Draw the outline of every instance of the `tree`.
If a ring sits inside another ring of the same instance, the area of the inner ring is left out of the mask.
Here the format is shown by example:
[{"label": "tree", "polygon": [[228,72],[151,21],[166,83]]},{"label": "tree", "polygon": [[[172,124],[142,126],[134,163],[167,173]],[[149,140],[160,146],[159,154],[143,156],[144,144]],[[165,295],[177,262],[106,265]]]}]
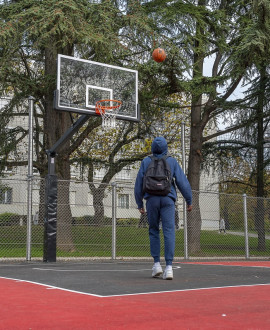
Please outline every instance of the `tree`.
[{"label": "tree", "polygon": [[[141,122],[137,124],[124,122],[119,122],[116,128],[104,131],[98,127],[92,135],[85,139],[80,148],[75,151],[71,158],[71,162],[75,164],[79,164],[81,168],[86,169],[90,190],[93,196],[93,204],[95,212],[95,222],[101,225],[104,218],[104,212],[103,201],[108,185],[117,173],[129,166],[135,166],[137,162],[141,160],[151,153],[151,148],[152,138],[157,135],[162,135],[166,137],[170,150],[177,150],[180,143],[180,129],[182,121],[187,121],[187,112],[190,108],[182,98],[176,95],[167,102],[173,107],[157,111],[156,115],[153,109],[150,123],[144,117],[143,113]],[[104,175],[97,184],[94,179],[95,170],[104,170]]]},{"label": "tree", "polygon": [[[237,115],[232,118],[234,122],[239,125],[244,123],[244,127],[233,134],[232,138],[227,141],[219,141],[218,146],[223,143],[227,150],[236,150],[242,159],[249,162],[251,170],[247,180],[239,181],[251,194],[258,197],[256,211],[254,217],[255,227],[258,233],[258,250],[262,251],[265,250],[265,233],[264,222],[265,216],[264,203],[262,198],[267,196],[266,184],[267,180],[266,170],[269,163],[269,152],[265,146],[267,146],[265,138],[269,129],[269,53],[270,13],[270,7],[268,1],[255,1],[249,12],[249,24],[244,25],[241,33],[243,37],[242,42],[238,47],[239,56],[248,59],[249,65],[245,78],[245,82],[247,86],[244,98]],[[253,191],[249,189],[253,185]]]},{"label": "tree", "polygon": [[[33,0],[2,2],[0,8],[0,48],[1,56],[0,85],[1,95],[5,95],[9,90],[12,100],[6,108],[9,120],[14,114],[14,105],[22,105],[31,94],[35,99],[35,120],[37,127],[35,134],[36,140],[35,146],[37,158],[34,165],[38,168],[43,178],[47,172],[47,162],[46,151],[59,139],[72,123],[68,113],[54,111],[53,104],[53,95],[56,85],[56,61],[58,53],[69,55],[76,53],[104,62],[113,63],[116,53],[118,62],[126,52],[119,36],[121,29],[127,25],[140,26],[142,19],[137,16],[136,2],[130,4],[128,9],[121,10],[123,4],[113,1],[102,1],[98,3],[84,0],[77,1],[69,0],[61,1],[51,0],[40,2]],[[69,156],[78,148],[87,135],[100,125],[100,119],[92,118],[84,130],[71,145],[69,141],[59,150],[56,169],[58,178],[68,180],[70,176]],[[65,223],[65,230],[58,231],[58,244],[64,244],[72,250],[72,239],[70,230],[71,222],[71,212],[69,206],[69,190],[68,181],[65,181],[59,194],[58,225]]]},{"label": "tree", "polygon": [[[158,1],[150,1],[146,4],[147,8],[156,18],[158,29],[159,37],[163,42],[171,45],[166,68],[164,75],[169,83],[168,91],[184,93],[190,97],[191,107],[190,149],[188,167],[188,178],[194,191],[200,191],[200,173],[203,163],[203,148],[206,142],[229,131],[236,130],[239,126],[233,125],[223,132],[218,132],[214,134],[207,134],[206,129],[208,123],[221,117],[223,113],[236,107],[237,102],[230,102],[229,99],[241,81],[250,63],[248,59],[239,57],[239,46],[242,42],[242,30],[250,23],[249,16],[252,7],[250,3],[245,4],[241,1],[213,1],[199,0],[195,2],[185,1],[166,1],[166,7]],[[193,200],[193,211],[189,215],[188,239],[189,251],[192,253],[200,250],[200,240],[201,220],[199,204],[199,194],[195,193]],[[204,71],[205,65],[212,58],[211,75],[206,76]]]},{"label": "tree", "polygon": [[[265,153],[264,148],[265,143],[264,138],[269,119],[269,85],[268,83],[269,79],[267,67],[269,68],[270,43],[268,38],[270,31],[270,7],[268,1],[255,1],[252,20],[252,23],[247,31],[246,39],[243,48],[243,52],[249,44],[254,50],[253,52],[255,57],[253,61],[258,73],[258,86],[256,82],[252,83],[252,87],[249,94],[253,96],[250,99],[252,104],[252,98],[254,101],[254,94],[256,95],[256,99],[254,107],[257,127],[257,139],[256,143],[257,159],[256,169],[257,185],[257,197],[265,197],[264,179],[265,165],[264,157]],[[262,198],[258,198],[255,216],[255,227],[258,233],[258,251],[265,251],[265,224],[264,217],[265,213],[264,208],[264,204]]]},{"label": "tree", "polygon": [[[144,121],[141,125],[151,135],[153,125],[149,125],[152,117],[162,115],[164,109],[172,107],[168,102],[169,96],[184,93],[191,104],[191,138],[188,168],[188,178],[194,191],[200,191],[200,173],[203,162],[203,148],[206,142],[217,136],[244,126],[234,124],[225,131],[210,135],[205,132],[209,122],[238,107],[240,103],[228,101],[252,62],[252,50],[249,57],[242,57],[241,47],[245,30],[251,21],[252,2],[244,3],[240,0],[229,1],[223,0],[214,1],[199,0],[193,3],[187,0],[169,1],[111,1],[107,0],[94,3],[85,0],[77,1],[59,1],[51,0],[43,2],[29,1],[2,4],[0,14],[1,20],[0,41],[3,67],[0,74],[3,92],[10,86],[19,100],[31,94],[38,100],[44,122],[44,141],[37,165],[46,174],[46,150],[54,143],[70,124],[69,115],[53,111],[52,94],[55,84],[56,65],[55,60],[58,52],[69,55],[76,54],[83,58],[89,58],[112,64],[127,65],[140,70],[140,100]],[[70,178],[68,158],[75,151],[90,132],[100,125],[99,119],[93,119],[72,144],[66,144],[59,153],[57,170],[60,178]],[[201,220],[199,204],[199,194],[194,194],[194,210],[189,216],[189,251],[194,252],[200,250],[200,238]],[[158,44],[165,47],[168,54],[166,62],[162,65],[151,62],[149,52]],[[209,57],[213,60],[211,77],[205,75],[204,70],[205,63]],[[64,204],[68,204],[67,192]],[[71,214],[66,214],[68,220]]]},{"label": "tree", "polygon": [[[107,164],[115,166],[104,179],[107,184],[112,176],[127,163],[143,157],[145,153],[116,162],[114,158],[118,151],[127,144],[136,140],[143,141],[146,136],[151,135],[151,121],[154,117],[158,118],[165,110],[160,108],[157,96],[166,95],[166,90],[164,82],[156,83],[157,78],[160,74],[160,68],[154,64],[143,65],[143,55],[150,50],[145,36],[152,30],[147,23],[148,19],[137,1],[124,2],[112,1],[102,1],[98,3],[84,0],[76,1],[71,0],[59,1],[51,0],[43,2],[38,2],[33,0],[2,3],[0,9],[0,44],[2,65],[0,73],[1,91],[2,96],[9,91],[12,100],[7,106],[7,110],[10,114],[9,120],[14,114],[14,105],[23,105],[30,94],[35,97],[35,146],[36,160],[34,164],[43,178],[47,172],[47,161],[46,152],[63,134],[72,123],[69,113],[55,111],[53,105],[53,94],[56,83],[56,62],[57,54],[74,55],[107,63],[122,65],[132,64],[134,69],[143,67],[140,97],[142,104],[142,112],[145,112],[144,119],[138,128],[131,124],[117,136],[121,142],[111,149]],[[56,172],[59,178],[64,180],[59,188],[58,201],[58,228],[58,243],[69,250],[73,249],[71,230],[71,212],[69,206],[69,200],[70,156],[75,153],[88,136],[95,136],[97,127],[101,124],[100,118],[92,118],[72,141],[68,141],[58,152]],[[95,159],[88,158],[90,181],[92,177],[92,169]],[[155,98],[154,106],[149,106],[149,100]],[[10,163],[18,165],[18,161]],[[19,165],[26,165],[25,161]]]}]

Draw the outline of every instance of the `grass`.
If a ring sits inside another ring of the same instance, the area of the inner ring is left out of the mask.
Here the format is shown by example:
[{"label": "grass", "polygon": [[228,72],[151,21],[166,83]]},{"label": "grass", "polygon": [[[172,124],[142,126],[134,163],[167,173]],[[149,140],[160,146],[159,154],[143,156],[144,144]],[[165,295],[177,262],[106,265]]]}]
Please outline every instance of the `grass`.
[{"label": "grass", "polygon": [[[112,253],[112,231],[111,227],[105,227],[85,226],[81,225],[72,227],[73,240],[75,248],[73,252],[65,252],[64,249],[57,249],[57,257],[111,257]],[[189,257],[245,257],[245,238],[241,236],[230,235],[228,232],[226,235],[213,231],[201,231],[201,251],[192,256],[189,252]],[[150,255],[148,232],[148,228],[127,227],[117,226],[116,237],[116,257],[149,257]],[[13,258],[20,257],[24,258],[26,255],[26,236],[27,238],[26,226],[1,226],[0,231],[0,258]],[[43,257],[43,226],[37,226],[32,226],[32,236],[31,257]],[[255,257],[270,256],[270,240],[266,240],[266,251],[257,251],[257,238],[249,237],[249,251],[250,255]],[[182,229],[176,232],[176,242],[175,257],[184,257],[184,234]],[[162,255],[164,248],[163,238],[161,234],[161,249]]]}]

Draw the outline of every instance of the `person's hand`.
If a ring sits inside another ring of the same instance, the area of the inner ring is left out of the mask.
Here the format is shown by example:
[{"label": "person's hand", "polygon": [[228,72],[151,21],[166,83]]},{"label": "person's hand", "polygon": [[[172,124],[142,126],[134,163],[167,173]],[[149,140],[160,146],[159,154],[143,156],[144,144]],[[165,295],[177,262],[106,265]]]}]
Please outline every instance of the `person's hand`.
[{"label": "person's hand", "polygon": [[187,211],[190,212],[192,209],[192,205],[188,205],[187,207]]},{"label": "person's hand", "polygon": [[141,209],[138,209],[141,214],[144,214],[145,212],[144,208],[139,208]]}]

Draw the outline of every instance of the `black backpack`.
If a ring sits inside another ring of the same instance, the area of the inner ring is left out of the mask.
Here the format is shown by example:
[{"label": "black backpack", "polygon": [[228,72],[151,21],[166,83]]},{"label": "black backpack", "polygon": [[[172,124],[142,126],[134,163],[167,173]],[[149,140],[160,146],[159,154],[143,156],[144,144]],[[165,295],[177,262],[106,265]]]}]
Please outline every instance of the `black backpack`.
[{"label": "black backpack", "polygon": [[149,156],[152,160],[147,169],[144,176],[143,181],[143,193],[148,193],[152,195],[157,195],[164,196],[168,195],[171,190],[171,186],[172,182],[170,166],[166,160],[170,155],[165,155],[160,158],[155,157],[153,156]]}]

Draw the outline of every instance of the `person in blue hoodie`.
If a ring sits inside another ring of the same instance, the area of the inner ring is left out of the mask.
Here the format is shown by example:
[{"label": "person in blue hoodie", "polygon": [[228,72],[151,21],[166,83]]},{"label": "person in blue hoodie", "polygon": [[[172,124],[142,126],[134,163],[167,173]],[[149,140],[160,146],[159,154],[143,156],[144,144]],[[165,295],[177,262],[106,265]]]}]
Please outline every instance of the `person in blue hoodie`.
[{"label": "person in blue hoodie", "polygon": [[[172,263],[174,258],[175,244],[175,203],[177,196],[175,184],[185,199],[187,206],[187,211],[192,211],[192,191],[188,180],[176,159],[170,156],[167,158],[171,171],[171,175],[175,183],[171,185],[171,190],[168,195],[165,196],[151,195],[147,193],[143,194],[143,178],[148,166],[151,162],[151,158],[148,156],[142,160],[140,168],[137,175],[134,192],[135,192],[135,199],[140,213],[143,214],[147,211],[149,227],[150,248],[151,254],[154,260],[154,264],[152,270],[152,277],[158,277],[163,273],[163,279],[173,279]],[[156,137],[152,143],[151,149],[154,156],[160,158],[163,156],[168,154],[168,148],[167,143],[164,137]],[[163,228],[166,268],[163,272],[160,262],[160,239],[159,222],[161,218]],[[143,199],[146,199],[146,211],[144,210]]]}]

